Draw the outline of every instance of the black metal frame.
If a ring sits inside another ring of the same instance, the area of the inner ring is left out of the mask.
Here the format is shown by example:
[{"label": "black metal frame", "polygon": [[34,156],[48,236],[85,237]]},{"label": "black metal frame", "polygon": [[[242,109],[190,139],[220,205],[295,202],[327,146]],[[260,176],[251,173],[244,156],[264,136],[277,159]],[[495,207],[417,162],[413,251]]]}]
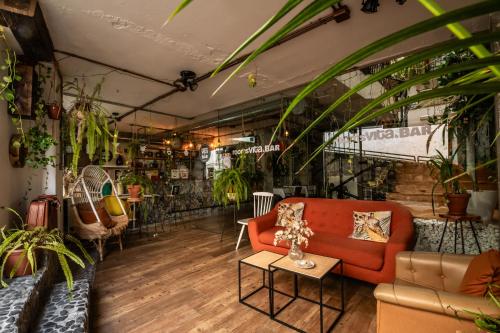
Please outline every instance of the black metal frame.
[{"label": "black metal frame", "polygon": [[[458,224],[460,224],[460,229],[462,249],[462,253],[465,254],[465,249],[464,242],[465,244],[463,233],[463,222],[469,222],[479,253],[483,253],[482,252],[473,224],[473,221],[469,219],[463,219],[465,220],[458,219],[453,222],[455,224],[454,237],[454,252],[456,255],[457,251],[457,244]],[[438,248],[438,253],[441,252],[441,249],[445,234],[446,234],[448,222],[450,222],[449,221],[448,217],[445,222],[445,225],[443,230]]]},{"label": "black metal frame", "polygon": [[[276,267],[271,264],[269,265],[270,283],[270,315],[271,319],[289,328],[299,332],[306,333],[305,331],[298,328],[277,318],[276,317],[296,299],[300,299],[305,300],[320,306],[320,332],[324,333],[324,327],[323,310],[325,307],[338,312],[337,316],[331,325],[327,328],[326,332],[330,332],[336,325],[344,314],[345,310],[344,287],[343,265],[343,261],[340,259],[325,275],[318,279],[313,277],[296,272]],[[275,313],[274,312],[274,287],[274,272],[280,270],[294,274],[294,296],[286,295],[293,298]],[[339,308],[323,303],[323,280],[334,273],[330,271],[340,266],[341,302],[341,307]],[[319,281],[319,302],[299,295],[298,275],[311,279]],[[274,268],[274,270],[270,269]]]},{"label": "black metal frame", "polygon": [[[258,254],[256,253],[241,259],[238,262],[238,295],[239,303],[243,304],[255,310],[268,316],[272,315],[271,314],[271,296],[270,281],[266,287],[265,278],[265,274],[267,270],[268,273],[268,277],[272,277],[269,273],[269,268],[266,270],[261,267],[250,264],[242,261],[245,259],[253,255]],[[241,278],[241,264],[244,264],[248,266],[253,267],[262,271],[262,285],[257,289],[242,297]],[[260,309],[253,305],[246,302],[247,299],[251,297],[263,289],[269,289],[269,309],[267,313],[265,310]],[[288,297],[294,297],[279,290],[274,291],[278,293]],[[282,259],[280,258],[275,261]],[[259,253],[263,251],[259,251]]]}]

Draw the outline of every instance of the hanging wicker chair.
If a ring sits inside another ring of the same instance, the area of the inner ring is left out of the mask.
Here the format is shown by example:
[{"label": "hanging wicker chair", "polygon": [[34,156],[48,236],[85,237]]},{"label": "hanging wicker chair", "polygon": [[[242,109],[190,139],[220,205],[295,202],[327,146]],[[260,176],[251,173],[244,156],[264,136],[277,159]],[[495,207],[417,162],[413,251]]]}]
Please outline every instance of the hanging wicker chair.
[{"label": "hanging wicker chair", "polygon": [[[111,185],[112,195],[117,196],[117,191],[110,177],[100,166],[90,165],[83,168],[81,175],[78,177],[70,193],[71,199],[71,204],[74,217],[71,224],[71,231],[76,234],[79,238],[91,241],[95,244],[99,253],[101,262],[103,259],[103,251],[106,240],[111,237],[117,237],[121,252],[123,248],[122,236],[128,225],[129,219],[122,201],[118,200],[119,205],[123,214],[116,216],[110,216],[111,220],[116,224],[110,229],[103,224],[96,209],[104,197],[103,192],[104,186],[109,183]],[[81,205],[89,205],[95,218],[95,223],[87,224],[83,222],[77,208]]]}]

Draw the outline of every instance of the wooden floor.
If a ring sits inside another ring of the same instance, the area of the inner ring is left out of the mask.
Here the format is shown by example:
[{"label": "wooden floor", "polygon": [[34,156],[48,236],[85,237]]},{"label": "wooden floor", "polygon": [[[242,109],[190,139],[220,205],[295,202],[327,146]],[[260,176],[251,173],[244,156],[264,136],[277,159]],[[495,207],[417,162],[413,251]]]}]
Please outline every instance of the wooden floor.
[{"label": "wooden floor", "polygon": [[[253,253],[248,241],[244,241],[238,251],[234,251],[235,239],[231,222],[227,226],[222,243],[219,234],[208,232],[220,230],[220,218],[207,218],[192,224],[174,228],[154,238],[145,236],[129,240],[124,251],[120,253],[116,248],[111,248],[104,261],[98,265],[96,276],[95,291],[92,296],[91,324],[93,332],[109,333],[118,332],[294,332],[271,320],[266,316],[238,302],[237,260]],[[375,332],[375,319],[376,305],[372,294],[373,285],[346,278],[346,312],[333,332]],[[281,313],[278,317],[311,332],[319,332],[319,307],[306,301],[298,300]],[[242,275],[244,294],[257,288],[261,282],[262,274],[254,269],[242,267]],[[328,304],[339,305],[339,280],[334,278],[328,280],[325,295]],[[307,280],[300,280],[300,294],[318,300],[318,287]],[[276,288],[291,293],[292,282],[289,276],[284,273],[276,273]],[[265,308],[269,305],[265,288],[253,296],[248,302]],[[283,295],[275,299],[278,307],[287,302]],[[334,320],[335,312],[327,310],[325,320]]]}]

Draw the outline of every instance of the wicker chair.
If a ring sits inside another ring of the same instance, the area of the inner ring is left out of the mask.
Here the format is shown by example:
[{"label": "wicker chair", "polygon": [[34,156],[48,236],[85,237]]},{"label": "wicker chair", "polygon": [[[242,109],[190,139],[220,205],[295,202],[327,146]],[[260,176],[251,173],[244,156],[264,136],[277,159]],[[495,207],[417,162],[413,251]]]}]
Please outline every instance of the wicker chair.
[{"label": "wicker chair", "polygon": [[[83,168],[81,175],[78,177],[70,193],[74,217],[72,221],[71,229],[79,238],[91,241],[95,244],[99,253],[101,262],[103,259],[103,251],[106,240],[111,237],[117,237],[121,252],[123,248],[122,235],[128,226],[129,218],[121,200],[118,201],[123,214],[118,216],[110,216],[112,220],[117,223],[113,228],[107,228],[101,221],[96,210],[96,206],[104,197],[102,193],[104,187],[107,183],[111,183],[112,194],[116,196],[117,192],[115,187],[109,175],[99,166],[90,165]],[[96,219],[96,223],[88,224],[83,223],[78,212],[78,205],[90,205]]]}]

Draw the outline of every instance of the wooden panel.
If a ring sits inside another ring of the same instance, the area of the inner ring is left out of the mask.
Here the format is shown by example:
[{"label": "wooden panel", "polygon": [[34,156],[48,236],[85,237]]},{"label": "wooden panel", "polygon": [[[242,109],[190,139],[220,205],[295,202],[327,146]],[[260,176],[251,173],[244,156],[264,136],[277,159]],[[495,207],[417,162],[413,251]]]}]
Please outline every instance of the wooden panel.
[{"label": "wooden panel", "polygon": [[267,251],[261,251],[257,253],[246,258],[242,260],[242,262],[258,267],[259,267],[265,270],[268,270],[269,265],[283,257],[283,255],[282,255]]},{"label": "wooden panel", "polygon": [[315,267],[308,269],[300,268],[296,265],[294,261],[287,256],[285,256],[281,259],[273,263],[272,266],[278,268],[297,273],[316,279],[320,279],[330,271],[340,261],[339,259],[331,258],[313,254],[308,253],[304,253],[304,259],[311,260],[315,263]]}]

